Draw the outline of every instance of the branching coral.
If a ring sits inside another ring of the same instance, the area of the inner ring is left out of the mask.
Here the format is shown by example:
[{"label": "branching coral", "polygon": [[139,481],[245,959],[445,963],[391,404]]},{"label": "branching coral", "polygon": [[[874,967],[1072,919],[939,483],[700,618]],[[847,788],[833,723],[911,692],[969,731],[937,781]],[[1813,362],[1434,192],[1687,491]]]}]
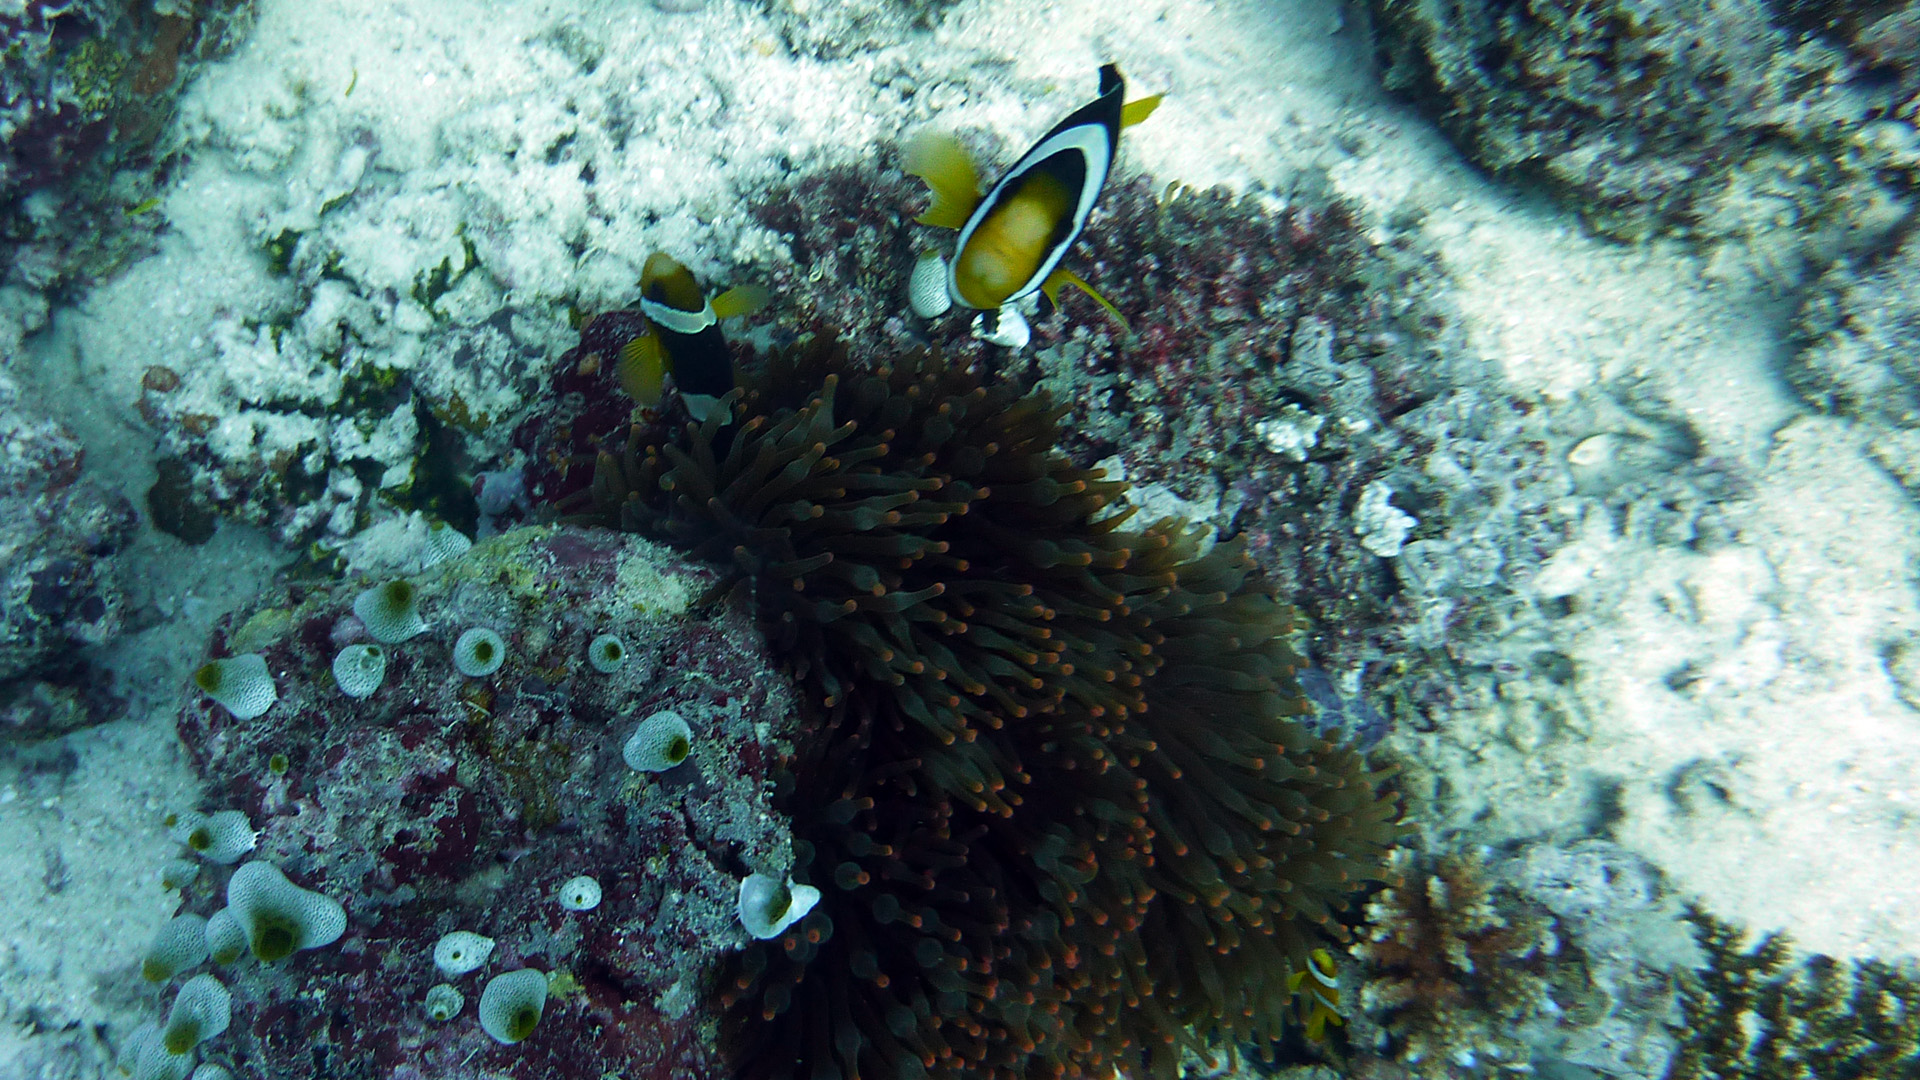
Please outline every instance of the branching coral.
[{"label": "branching coral", "polygon": [[1507,898],[1503,903],[1466,858],[1448,855],[1431,868],[1414,873],[1406,886],[1383,891],[1368,905],[1368,937],[1351,950],[1368,969],[1359,1005],[1377,1020],[1389,1044],[1382,1050],[1423,1077],[1453,1076],[1452,1065],[1470,1069],[1477,1060],[1525,1057],[1516,1036],[1518,1027],[1555,1007],[1549,996],[1549,954],[1559,949],[1548,914]]},{"label": "branching coral", "polygon": [[817,341],[775,355],[732,412],[677,431],[637,425],[621,453],[602,453],[592,493],[607,521],[662,536],[736,569],[813,706],[783,785],[799,845],[793,877],[823,888],[820,905],[780,938],[746,951],[725,976],[729,1043],[743,1075],[1014,1077],[1107,1075],[1117,1063],[1162,1077],[1176,1072],[1177,1044],[1193,1038],[1273,1039],[1315,933],[1342,934],[1329,914],[1357,883],[1380,876],[1398,805],[1361,754],[1320,739],[1295,719],[1306,710],[1285,642],[1291,619],[1233,541],[1207,546],[1199,531],[1172,519],[1136,529],[1110,507],[1124,489],[1056,450],[1058,409],[920,353],[870,372],[853,365],[837,342]]},{"label": "branching coral", "polygon": [[1901,970],[1880,961],[1859,962],[1848,968],[1822,955],[1790,968],[1787,939],[1770,933],[1746,949],[1739,930],[1696,908],[1688,914],[1709,963],[1682,987],[1683,1030],[1692,1033],[1676,1054],[1666,1080],[1833,1080],[1844,1077],[1920,1077],[1920,983],[1911,969]]}]

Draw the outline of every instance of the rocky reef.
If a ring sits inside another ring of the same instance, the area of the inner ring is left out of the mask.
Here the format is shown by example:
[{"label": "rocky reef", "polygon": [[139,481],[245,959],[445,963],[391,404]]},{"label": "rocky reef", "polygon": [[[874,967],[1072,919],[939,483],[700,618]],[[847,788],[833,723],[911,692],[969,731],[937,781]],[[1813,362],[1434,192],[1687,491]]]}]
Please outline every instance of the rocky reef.
[{"label": "rocky reef", "polygon": [[1495,5],[1434,1],[1372,4],[1385,83],[1425,109],[1474,161],[1496,175],[1549,188],[1566,198],[1601,232],[1629,239],[1667,232],[1748,246],[1763,275],[1790,278],[1885,235],[1908,208],[1920,161],[1913,125],[1920,81],[1911,41],[1919,17],[1911,4],[1742,3],[1683,9],[1635,0],[1561,0]]},{"label": "rocky reef", "polygon": [[0,369],[0,738],[43,737],[109,718],[118,711],[110,692],[88,673],[83,647],[104,645],[122,629],[126,607],[113,555],[129,541],[135,526],[134,510],[124,499],[82,474],[83,447],[55,420],[32,413],[13,378]]},{"label": "rocky reef", "polygon": [[[258,656],[272,682],[264,711],[202,676],[227,705],[202,696],[181,711],[178,730],[206,784],[206,819],[184,807],[174,820],[209,822],[204,838],[175,824],[188,870],[173,877],[187,916],[238,910],[239,873],[264,865],[345,907],[340,939],[269,963],[246,958],[209,969],[231,991],[231,1028],[200,1046],[200,1056],[248,1078],[300,1075],[428,1076],[468,1064],[498,1076],[718,1077],[703,1026],[711,1022],[705,989],[713,961],[747,942],[738,912],[741,882],[756,873],[783,882],[795,856],[784,819],[769,812],[772,770],[794,729],[794,699],[747,618],[710,595],[716,576],[641,539],[565,527],[510,532],[408,580],[293,588],[220,631],[209,668]],[[494,1031],[482,990],[494,975],[533,968],[544,978],[538,1037],[507,1045]],[[691,736],[662,771],[640,772],[629,741],[652,715],[680,716]],[[258,832],[227,841],[213,825],[235,810]]]}]

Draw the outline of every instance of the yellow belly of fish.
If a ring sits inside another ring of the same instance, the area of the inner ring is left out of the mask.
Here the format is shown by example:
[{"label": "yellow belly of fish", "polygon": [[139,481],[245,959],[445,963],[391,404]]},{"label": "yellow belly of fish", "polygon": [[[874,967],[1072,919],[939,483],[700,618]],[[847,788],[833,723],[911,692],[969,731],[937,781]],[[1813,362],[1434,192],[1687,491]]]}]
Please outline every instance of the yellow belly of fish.
[{"label": "yellow belly of fish", "polygon": [[1025,193],[1005,202],[975,229],[955,265],[955,286],[961,301],[976,309],[996,309],[1032,280],[1049,249],[1049,243],[1059,218],[1055,199]]}]

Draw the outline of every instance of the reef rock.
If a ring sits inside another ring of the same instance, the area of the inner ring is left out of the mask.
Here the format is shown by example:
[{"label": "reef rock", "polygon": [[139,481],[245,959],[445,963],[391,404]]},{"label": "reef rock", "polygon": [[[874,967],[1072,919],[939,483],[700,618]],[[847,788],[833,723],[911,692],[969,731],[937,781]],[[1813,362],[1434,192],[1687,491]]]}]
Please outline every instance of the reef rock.
[{"label": "reef rock", "polygon": [[111,558],[131,536],[135,518],[128,501],[81,477],[82,447],[57,421],[22,410],[14,381],[0,373],[0,613],[0,735],[42,736],[98,720],[103,712],[86,692],[64,687],[76,665],[73,647],[102,644],[121,628],[123,599],[111,572]]},{"label": "reef rock", "polygon": [[[748,941],[737,917],[740,882],[755,872],[782,878],[794,867],[790,827],[770,809],[772,768],[787,752],[794,698],[741,605],[717,601],[719,576],[640,539],[562,526],[511,531],[412,578],[371,583],[415,603],[427,630],[385,646],[380,686],[356,699],[336,685],[335,656],[370,642],[354,604],[369,583],[295,587],[254,614],[234,617],[216,637],[211,656],[262,655],[279,694],[266,713],[245,722],[208,698],[195,698],[179,715],[179,733],[207,784],[207,810],[243,810],[260,833],[249,860],[273,863],[294,883],[343,903],[348,925],[338,942],[265,966],[250,958],[216,971],[233,991],[232,1028],[201,1048],[202,1060],[229,1063],[239,1077],[420,1075],[695,1077],[720,1075],[703,1031],[709,965]],[[509,1046],[488,1035],[471,1006],[450,1015],[445,982],[471,1003],[494,977],[526,967],[545,973],[549,992],[530,1036]],[[685,762],[660,773],[638,773],[622,761],[622,745],[648,716],[672,709],[693,732]],[[462,676],[453,659],[454,642],[473,627],[498,633],[506,656],[483,677]],[[496,942],[479,967],[437,968],[435,943],[452,931],[474,932]],[[212,916],[224,900],[229,869],[209,862],[183,891],[183,911]],[[598,904],[569,903],[561,887],[586,875],[599,886]]]}]

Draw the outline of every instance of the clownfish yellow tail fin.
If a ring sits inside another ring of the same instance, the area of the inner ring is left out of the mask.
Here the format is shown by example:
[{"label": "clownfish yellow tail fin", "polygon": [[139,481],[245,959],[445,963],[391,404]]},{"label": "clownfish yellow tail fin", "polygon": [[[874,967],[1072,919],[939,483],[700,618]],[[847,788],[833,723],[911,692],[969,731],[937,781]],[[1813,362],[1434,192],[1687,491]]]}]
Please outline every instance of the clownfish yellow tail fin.
[{"label": "clownfish yellow tail fin", "polygon": [[964,226],[979,203],[979,179],[971,161],[962,147],[951,135],[930,130],[922,130],[907,143],[902,152],[902,164],[905,171],[926,181],[932,193],[932,203],[928,210],[915,219],[922,224],[958,230]]},{"label": "clownfish yellow tail fin", "polygon": [[1086,294],[1102,307],[1124,330],[1131,334],[1130,326],[1115,306],[1077,275],[1063,268],[1056,267],[1042,283],[1041,290],[1054,307],[1059,307],[1058,293],[1062,285],[1071,284]]},{"label": "clownfish yellow tail fin", "polygon": [[1121,125],[1122,129],[1139,124],[1148,118],[1162,102],[1164,96],[1158,94],[1127,103],[1122,107]]},{"label": "clownfish yellow tail fin", "polygon": [[616,372],[620,386],[638,404],[648,407],[657,405],[661,401],[666,364],[666,359],[658,338],[653,333],[647,333],[628,342],[621,350]]},{"label": "clownfish yellow tail fin", "polygon": [[756,285],[744,285],[732,288],[712,298],[711,305],[716,318],[723,319],[753,314],[765,308],[771,302],[771,293],[766,288]]}]

